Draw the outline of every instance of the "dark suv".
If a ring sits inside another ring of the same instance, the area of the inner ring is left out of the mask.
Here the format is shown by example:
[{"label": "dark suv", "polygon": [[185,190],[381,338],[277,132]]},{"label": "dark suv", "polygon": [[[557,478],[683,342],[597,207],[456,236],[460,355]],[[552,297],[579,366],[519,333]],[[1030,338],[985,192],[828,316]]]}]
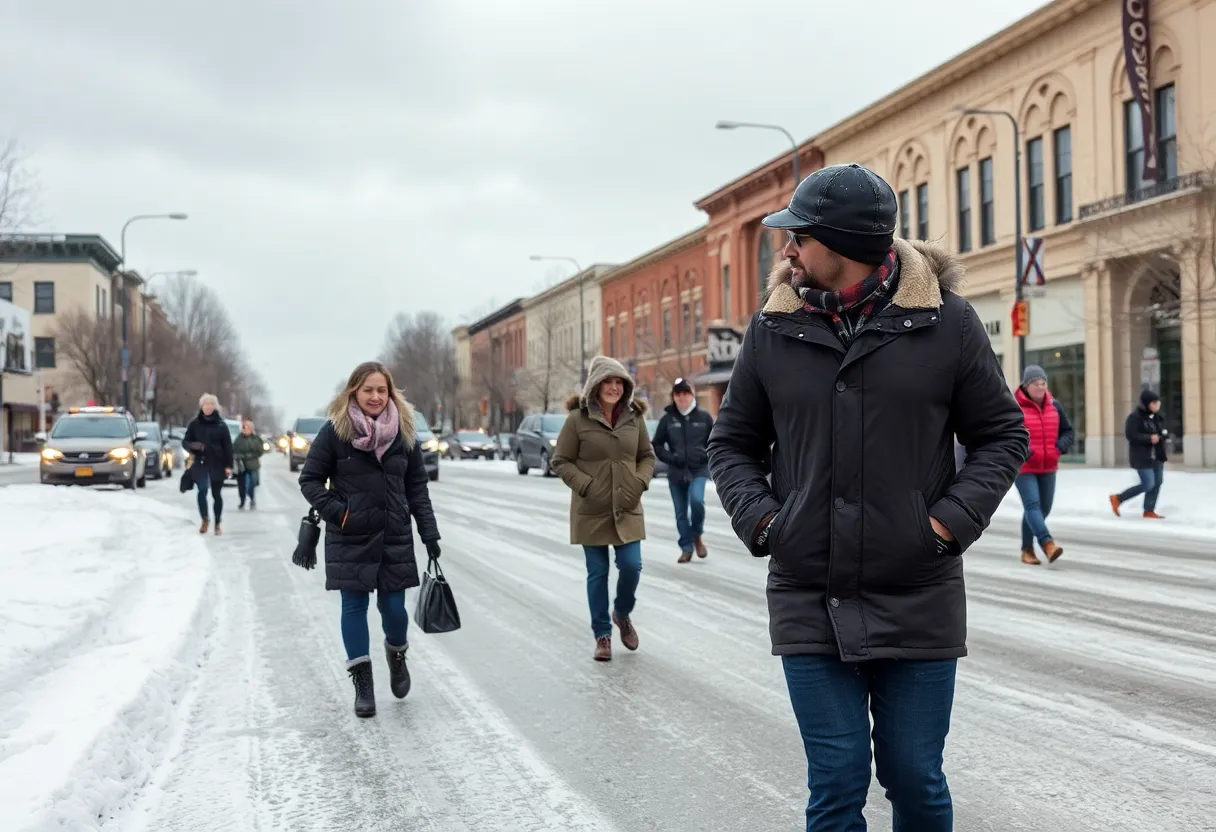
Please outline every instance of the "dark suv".
[{"label": "dark suv", "polygon": [[312,443],[321,429],[329,419],[325,417],[301,417],[296,419],[293,428],[288,434],[290,443],[289,448],[289,468],[291,472],[297,472],[307,457]]},{"label": "dark suv", "polygon": [[421,413],[415,411],[414,418],[416,433],[416,438],[422,450],[424,465],[430,481],[439,481],[439,441]]},{"label": "dark suv", "polygon": [[516,433],[516,456],[517,470],[520,475],[526,475],[532,467],[539,468],[543,476],[548,477],[553,475],[550,467],[550,463],[557,438],[567,418],[566,412],[558,414],[535,414],[525,418]]}]

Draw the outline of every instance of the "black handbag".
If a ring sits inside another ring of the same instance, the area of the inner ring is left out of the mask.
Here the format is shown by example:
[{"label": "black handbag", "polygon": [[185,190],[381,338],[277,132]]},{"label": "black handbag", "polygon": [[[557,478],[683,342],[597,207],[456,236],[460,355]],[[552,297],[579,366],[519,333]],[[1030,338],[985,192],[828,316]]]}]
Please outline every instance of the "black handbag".
[{"label": "black handbag", "polygon": [[183,494],[195,488],[195,483],[194,479],[195,475],[193,465],[184,469],[183,473],[179,481],[179,491]]},{"label": "black handbag", "polygon": [[415,615],[415,623],[425,633],[432,634],[452,632],[461,628],[460,617],[451,587],[446,580],[436,558],[430,558],[427,569],[422,575],[421,584]]},{"label": "black handbag", "polygon": [[292,557],[293,564],[307,570],[315,568],[317,561],[317,548],[320,538],[320,518],[315,508],[310,508],[309,512],[301,521],[298,537],[298,542]]}]

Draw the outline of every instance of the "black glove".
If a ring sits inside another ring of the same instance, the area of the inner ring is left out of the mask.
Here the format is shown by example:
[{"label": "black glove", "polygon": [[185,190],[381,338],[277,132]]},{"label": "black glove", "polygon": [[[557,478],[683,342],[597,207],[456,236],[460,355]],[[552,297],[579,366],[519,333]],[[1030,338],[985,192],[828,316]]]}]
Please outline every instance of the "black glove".
[{"label": "black glove", "polygon": [[441,548],[438,541],[430,541],[425,543],[426,548],[429,558],[434,559],[438,559],[441,554]]}]

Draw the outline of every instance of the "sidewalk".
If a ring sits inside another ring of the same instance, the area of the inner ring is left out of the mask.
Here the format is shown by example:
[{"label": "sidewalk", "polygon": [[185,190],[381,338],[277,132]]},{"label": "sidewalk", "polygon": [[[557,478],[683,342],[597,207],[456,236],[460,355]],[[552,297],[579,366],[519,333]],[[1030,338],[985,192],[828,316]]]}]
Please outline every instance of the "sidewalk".
[{"label": "sidewalk", "polygon": [[[24,466],[37,466],[39,461],[39,454],[35,453],[14,453],[11,467]],[[8,452],[0,452],[0,470],[10,467]]]}]

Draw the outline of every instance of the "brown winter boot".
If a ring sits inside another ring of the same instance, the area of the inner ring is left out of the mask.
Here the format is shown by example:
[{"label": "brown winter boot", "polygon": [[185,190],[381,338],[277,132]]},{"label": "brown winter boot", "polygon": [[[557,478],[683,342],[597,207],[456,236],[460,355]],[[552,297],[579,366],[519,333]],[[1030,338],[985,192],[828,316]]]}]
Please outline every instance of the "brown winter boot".
[{"label": "brown winter boot", "polygon": [[708,557],[708,551],[701,538],[699,537],[694,540],[695,549],[697,556],[702,559]]},{"label": "brown winter boot", "polygon": [[1033,550],[1023,550],[1021,553],[1021,563],[1029,565],[1040,565],[1041,561],[1038,559]]},{"label": "brown winter boot", "polygon": [[1120,517],[1120,508],[1121,502],[1118,494],[1112,494],[1110,497],[1110,503],[1115,516]]},{"label": "brown winter boot", "polygon": [[1145,511],[1143,515],[1144,519],[1165,519],[1163,516],[1158,514],[1154,511]]},{"label": "brown winter boot", "polygon": [[209,520],[205,519],[201,521],[199,532],[201,534],[206,534],[209,529]]},{"label": "brown winter boot", "polygon": [[596,647],[593,655],[594,661],[605,662],[611,661],[612,655],[611,636],[598,637],[596,641]]},{"label": "brown winter boot", "polygon": [[687,563],[691,561],[693,556],[692,552],[682,552],[678,559],[678,563]]},{"label": "brown winter boot", "polygon": [[1063,549],[1053,541],[1048,541],[1042,548],[1050,563],[1054,563],[1063,553]]},{"label": "brown winter boot", "polygon": [[613,611],[612,618],[613,623],[619,628],[622,642],[626,648],[632,651],[636,651],[639,646],[639,637],[629,617],[620,617]]}]

